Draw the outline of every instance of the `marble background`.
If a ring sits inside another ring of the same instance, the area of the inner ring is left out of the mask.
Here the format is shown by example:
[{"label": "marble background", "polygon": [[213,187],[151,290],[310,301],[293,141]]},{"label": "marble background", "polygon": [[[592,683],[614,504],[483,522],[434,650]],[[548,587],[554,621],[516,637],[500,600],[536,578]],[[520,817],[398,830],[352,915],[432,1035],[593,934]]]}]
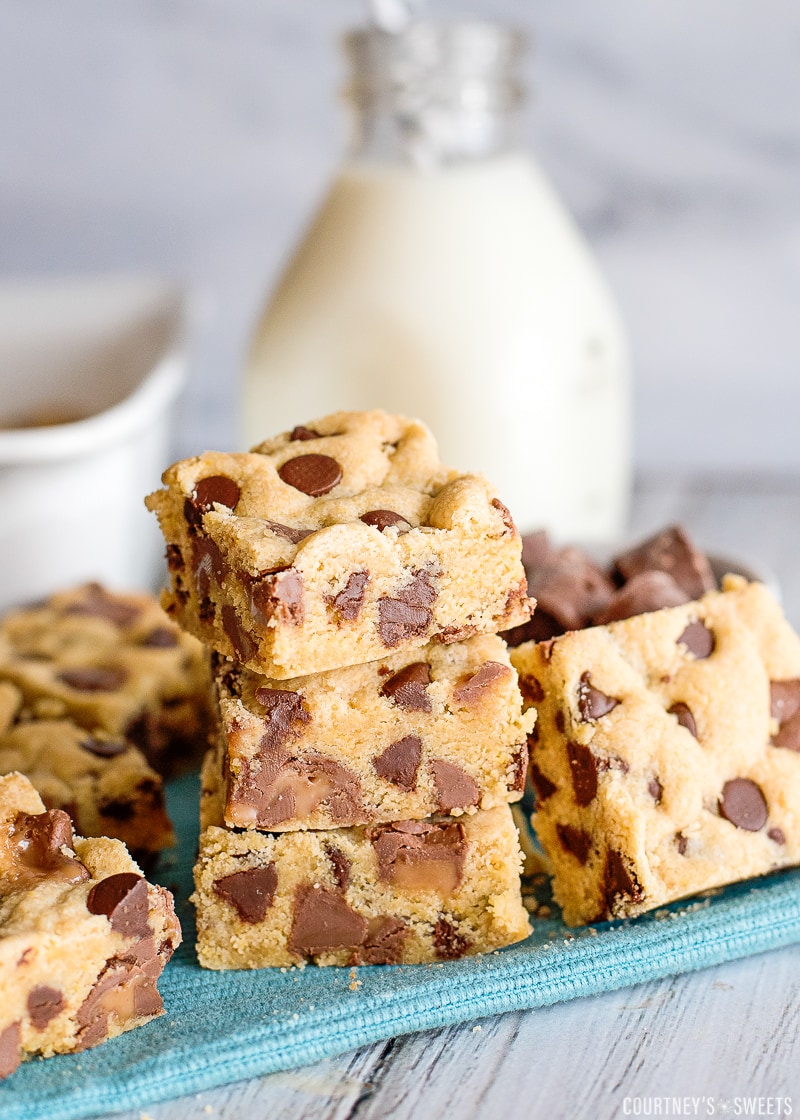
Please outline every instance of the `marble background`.
[{"label": "marble background", "polygon": [[[733,471],[800,471],[797,417],[800,412],[800,6],[790,0],[472,0],[471,12],[525,23],[535,36],[529,76],[534,93],[526,127],[530,141],[598,253],[628,322],[636,370],[636,457],[640,468]],[[141,269],[165,272],[189,284],[198,298],[191,352],[191,384],[181,412],[178,452],[232,444],[237,371],[253,317],[336,163],[345,129],[335,95],[344,70],[332,42],[340,29],[362,17],[362,5],[342,0],[0,0],[0,273],[13,276]],[[430,8],[449,13],[463,6],[439,1]]]}]

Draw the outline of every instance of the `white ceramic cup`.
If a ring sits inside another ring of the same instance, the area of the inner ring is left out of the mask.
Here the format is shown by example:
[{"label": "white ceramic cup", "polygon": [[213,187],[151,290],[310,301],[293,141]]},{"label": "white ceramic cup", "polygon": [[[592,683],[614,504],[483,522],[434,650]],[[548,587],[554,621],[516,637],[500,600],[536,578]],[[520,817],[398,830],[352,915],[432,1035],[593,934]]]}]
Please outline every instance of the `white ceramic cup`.
[{"label": "white ceramic cup", "polygon": [[163,572],[163,543],[154,518],[144,509],[143,497],[156,486],[169,458],[170,410],[186,376],[183,337],[184,301],[177,287],[149,277],[108,277],[100,279],[0,285],[0,609],[39,599],[57,589],[95,579],[111,587],[153,589]]}]

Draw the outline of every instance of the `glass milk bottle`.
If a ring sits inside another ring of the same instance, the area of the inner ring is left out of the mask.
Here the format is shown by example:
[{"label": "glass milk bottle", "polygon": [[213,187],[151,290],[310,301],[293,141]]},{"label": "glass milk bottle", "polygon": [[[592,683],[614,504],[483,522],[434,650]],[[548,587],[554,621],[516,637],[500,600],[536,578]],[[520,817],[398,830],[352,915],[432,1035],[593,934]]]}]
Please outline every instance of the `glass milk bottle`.
[{"label": "glass milk bottle", "polygon": [[352,73],[346,91],[355,123],[350,152],[283,275],[258,325],[244,375],[242,421],[247,447],[274,433],[340,409],[380,408],[422,418],[434,430],[446,464],[485,474],[495,485],[523,531],[545,526],[561,540],[611,540],[624,529],[629,495],[629,377],[625,340],[618,313],[585,241],[529,153],[519,144],[515,127],[522,94],[516,71],[525,41],[518,31],[486,23],[436,24],[418,20],[397,35],[369,28],[345,36]]}]

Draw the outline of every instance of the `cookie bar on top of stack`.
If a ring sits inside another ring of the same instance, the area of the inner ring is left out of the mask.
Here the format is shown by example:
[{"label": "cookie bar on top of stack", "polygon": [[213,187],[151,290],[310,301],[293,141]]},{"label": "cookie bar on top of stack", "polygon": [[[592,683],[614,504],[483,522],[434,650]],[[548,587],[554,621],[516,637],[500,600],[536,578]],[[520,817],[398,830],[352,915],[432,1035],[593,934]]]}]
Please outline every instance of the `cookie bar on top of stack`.
[{"label": "cookie bar on top of stack", "polygon": [[521,646],[510,652],[524,692],[538,710],[530,767],[537,798],[533,824],[554,868],[554,894],[569,924],[631,916],[694,893],[800,862],[800,642],[766,587],[728,575],[720,592],[711,592],[696,601]]},{"label": "cookie bar on top of stack", "polygon": [[532,716],[524,716],[515,673],[497,631],[529,617],[519,536],[506,509],[484,479],[443,469],[432,437],[424,425],[380,412],[334,414],[237,455],[211,453],[176,464],[164,474],[165,488],[147,499],[165,534],[172,585],[162,601],[169,614],[212,647],[219,723],[216,746],[205,762],[200,853],[195,871],[199,958],[210,968],[298,964],[389,963],[439,960],[497,948],[525,937],[529,927],[520,896],[518,842],[508,803],[521,797]]}]

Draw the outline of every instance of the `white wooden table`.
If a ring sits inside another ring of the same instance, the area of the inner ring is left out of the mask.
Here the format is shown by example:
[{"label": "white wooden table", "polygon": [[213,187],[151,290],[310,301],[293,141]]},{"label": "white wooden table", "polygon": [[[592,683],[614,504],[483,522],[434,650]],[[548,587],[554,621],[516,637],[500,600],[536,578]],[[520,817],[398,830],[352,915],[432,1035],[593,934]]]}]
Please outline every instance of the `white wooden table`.
[{"label": "white wooden table", "polygon": [[[208,1116],[230,1120],[346,1120],[421,1120],[426,1117],[491,1118],[615,1118],[630,1115],[735,1116],[800,1114],[800,946],[616,992],[533,1011],[512,1013],[481,1021],[386,1041],[306,1068],[276,1074],[124,1114],[124,1120],[207,1120]],[[681,520],[700,543],[716,552],[765,564],[778,576],[788,617],[800,627],[800,477],[686,477],[681,479],[648,476],[637,487],[631,531],[640,537],[675,520]]]}]

